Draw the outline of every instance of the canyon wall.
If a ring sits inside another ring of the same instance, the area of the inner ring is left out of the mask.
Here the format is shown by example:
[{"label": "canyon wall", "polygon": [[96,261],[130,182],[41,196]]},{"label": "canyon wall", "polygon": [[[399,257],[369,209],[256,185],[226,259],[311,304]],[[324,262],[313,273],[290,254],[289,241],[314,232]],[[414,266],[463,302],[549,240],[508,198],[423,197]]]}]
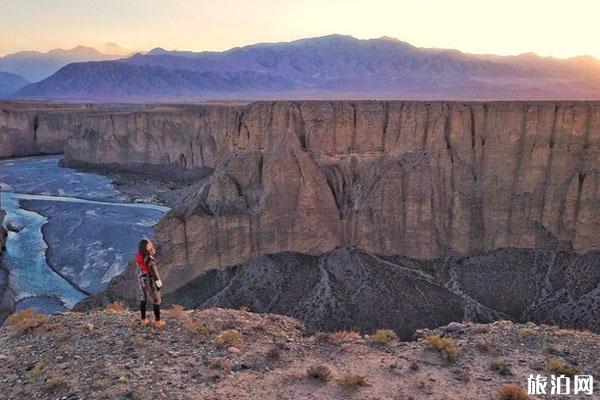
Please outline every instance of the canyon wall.
[{"label": "canyon wall", "polygon": [[339,101],[335,102],[281,102],[234,105],[191,106],[168,112],[136,112],[92,117],[79,135],[73,136],[66,146],[66,163],[129,165],[139,163],[215,170],[191,199],[160,222],[155,236],[161,244],[167,292],[211,269],[238,264],[258,255],[288,251],[316,255],[349,245],[374,254],[430,260],[448,256],[465,256],[507,247],[582,251],[600,249],[599,180],[600,102],[496,102],[492,103]]},{"label": "canyon wall", "polygon": [[[65,165],[155,174],[191,182],[190,195],[158,224],[155,232],[166,303],[182,303],[189,307],[249,305],[257,311],[279,312],[297,316],[314,329],[393,327],[405,338],[418,328],[464,318],[487,320],[510,318],[600,329],[600,276],[594,268],[600,247],[599,187],[600,102],[451,102],[309,101],[232,104],[132,106],[51,113],[64,136]],[[135,301],[135,266],[131,264],[124,274],[114,279],[105,293],[87,298],[78,308],[90,307],[116,298]],[[48,125],[38,116],[37,128]]]},{"label": "canyon wall", "polygon": [[77,131],[82,125],[82,121],[88,113],[93,110],[93,106],[81,104],[58,104],[38,102],[6,102],[0,102],[0,158],[5,158],[35,155],[62,153],[68,136]]}]

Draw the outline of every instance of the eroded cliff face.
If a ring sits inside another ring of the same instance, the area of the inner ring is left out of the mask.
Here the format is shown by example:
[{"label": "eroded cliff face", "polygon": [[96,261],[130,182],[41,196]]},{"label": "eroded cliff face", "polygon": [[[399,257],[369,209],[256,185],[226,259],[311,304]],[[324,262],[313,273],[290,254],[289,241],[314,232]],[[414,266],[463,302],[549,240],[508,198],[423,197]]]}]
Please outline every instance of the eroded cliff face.
[{"label": "eroded cliff face", "polygon": [[[600,330],[600,277],[592,266],[598,258],[600,217],[595,213],[599,203],[598,180],[600,133],[600,103],[579,102],[467,103],[445,102],[281,102],[240,105],[175,106],[91,115],[66,144],[66,163],[180,176],[181,171],[205,171],[195,179],[195,192],[163,219],[156,228],[166,301],[191,307],[248,305],[256,311],[285,313],[302,319],[312,329],[391,327],[407,339],[415,329],[464,318],[485,321],[508,318],[523,321],[551,322]],[[114,279],[105,293],[90,297],[78,307],[84,308],[116,299],[135,299],[135,266],[131,264],[124,274]]]},{"label": "eroded cliff face", "polygon": [[105,165],[147,164],[187,169],[208,168],[215,171],[190,200],[167,216],[157,227],[167,291],[174,290],[209,270],[237,264],[259,255],[289,251],[317,255],[350,245],[374,254],[429,260],[450,256],[466,256],[501,248],[592,250],[600,248],[599,182],[600,102],[500,102],[494,103],[341,101],[337,102],[281,102],[240,105],[189,106],[165,111],[120,113],[90,118],[81,133],[72,137],[66,147],[66,162]]},{"label": "eroded cliff face", "polygon": [[82,104],[58,104],[39,102],[0,102],[0,158],[5,158],[46,154],[63,153],[67,137],[78,131],[88,113],[93,112],[93,106]]}]

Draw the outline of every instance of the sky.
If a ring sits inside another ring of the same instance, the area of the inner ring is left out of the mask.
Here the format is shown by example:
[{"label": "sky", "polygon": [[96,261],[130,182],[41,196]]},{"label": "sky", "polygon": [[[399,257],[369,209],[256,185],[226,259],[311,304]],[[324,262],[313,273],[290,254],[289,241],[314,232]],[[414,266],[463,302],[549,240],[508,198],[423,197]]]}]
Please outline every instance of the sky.
[{"label": "sky", "polygon": [[350,0],[126,0],[0,0],[0,55],[23,50],[45,51],[54,48],[71,48],[82,45],[100,48],[107,42],[114,42],[130,50],[144,51],[157,47],[173,50],[221,50],[261,42],[276,42],[339,33],[363,39],[385,36],[394,37],[420,47],[452,48],[471,53],[516,54],[532,51],[540,55],[564,58],[580,55],[591,55],[600,59],[600,0],[504,0],[500,1],[484,0],[370,0],[366,1]]}]

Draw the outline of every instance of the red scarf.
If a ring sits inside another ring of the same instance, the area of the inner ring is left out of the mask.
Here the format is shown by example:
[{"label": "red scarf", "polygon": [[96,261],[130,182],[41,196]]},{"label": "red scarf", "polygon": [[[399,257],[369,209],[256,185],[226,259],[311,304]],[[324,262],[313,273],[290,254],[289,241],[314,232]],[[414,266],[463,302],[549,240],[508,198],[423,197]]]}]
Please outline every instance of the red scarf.
[{"label": "red scarf", "polygon": [[138,251],[136,254],[136,260],[138,265],[142,271],[142,272],[146,274],[150,273],[150,267],[149,267],[144,259],[144,257]]}]

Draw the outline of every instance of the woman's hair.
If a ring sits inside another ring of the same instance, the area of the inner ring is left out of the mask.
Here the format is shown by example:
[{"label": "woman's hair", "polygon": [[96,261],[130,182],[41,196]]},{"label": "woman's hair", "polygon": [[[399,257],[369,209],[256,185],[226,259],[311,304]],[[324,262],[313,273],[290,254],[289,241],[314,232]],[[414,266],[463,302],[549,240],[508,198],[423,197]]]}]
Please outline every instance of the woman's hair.
[{"label": "woman's hair", "polygon": [[145,260],[146,259],[151,255],[148,253],[147,246],[150,240],[146,239],[143,239],[139,242],[138,249],[139,252]]}]

